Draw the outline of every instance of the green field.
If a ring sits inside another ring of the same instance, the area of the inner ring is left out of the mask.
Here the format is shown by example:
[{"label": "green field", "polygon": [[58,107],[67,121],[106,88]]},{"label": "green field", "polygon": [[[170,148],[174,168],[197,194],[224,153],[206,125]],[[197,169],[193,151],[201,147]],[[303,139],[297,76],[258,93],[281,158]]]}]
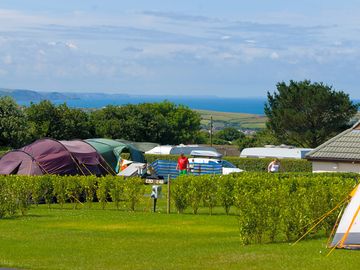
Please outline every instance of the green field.
[{"label": "green field", "polygon": [[96,203],[91,210],[85,207],[74,211],[69,204],[64,210],[54,204],[50,210],[44,205],[32,208],[27,216],[0,220],[0,266],[24,269],[327,269],[348,269],[352,268],[357,269],[360,252],[355,251],[337,250],[329,257],[325,256],[328,250],[324,248],[325,238],[303,241],[294,247],[284,243],[244,246],[240,244],[237,226],[237,219],[235,215],[208,215],[205,209],[196,216],[189,213],[166,215],[164,205],[159,206],[160,213],[150,213],[150,204],[144,204],[138,212],[118,211],[111,207],[101,211]]},{"label": "green field", "polygon": [[213,126],[220,128],[229,127],[250,129],[254,129],[265,128],[265,123],[267,118],[265,116],[253,114],[237,113],[221,112],[213,111],[199,110],[195,110],[200,113],[201,117],[201,124],[205,127],[209,127],[210,121],[210,117],[213,116]]}]

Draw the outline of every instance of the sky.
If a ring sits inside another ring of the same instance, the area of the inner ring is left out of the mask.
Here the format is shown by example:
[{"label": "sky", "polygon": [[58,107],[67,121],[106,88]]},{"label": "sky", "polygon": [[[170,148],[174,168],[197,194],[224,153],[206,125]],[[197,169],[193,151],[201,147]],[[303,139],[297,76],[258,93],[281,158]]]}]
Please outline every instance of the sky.
[{"label": "sky", "polygon": [[265,97],[267,91],[276,91],[276,82],[308,79],[314,82],[323,82],[347,93],[353,98],[360,98],[359,85],[360,64],[360,2],[355,0],[339,1],[304,0],[300,1],[276,0],[269,1],[259,0],[232,0],[212,1],[184,0],[180,1],[140,0],[123,1],[119,0],[0,0],[0,88],[32,89],[41,91],[126,93],[140,95],[186,95],[230,97]]}]

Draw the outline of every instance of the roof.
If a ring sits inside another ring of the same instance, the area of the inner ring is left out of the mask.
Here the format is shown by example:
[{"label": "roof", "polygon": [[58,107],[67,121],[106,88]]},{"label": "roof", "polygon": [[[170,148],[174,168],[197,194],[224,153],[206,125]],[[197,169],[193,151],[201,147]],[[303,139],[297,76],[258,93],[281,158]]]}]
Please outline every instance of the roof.
[{"label": "roof", "polygon": [[352,127],[332,138],[316,148],[305,156],[310,160],[315,160],[338,161],[347,161],[349,162],[360,161],[360,120]]},{"label": "roof", "polygon": [[198,157],[209,157],[216,158],[220,158],[223,156],[219,153],[214,151],[198,150],[192,150],[190,154],[191,156]]},{"label": "roof", "polygon": [[151,150],[160,145],[158,143],[146,142],[136,142],[130,141],[123,139],[118,139],[115,141],[123,142],[123,143],[132,145],[136,148],[142,152],[146,152]]},{"label": "roof", "polygon": [[186,155],[190,155],[192,151],[208,151],[215,152],[217,153],[216,149],[212,147],[204,146],[193,145],[189,145],[187,146],[175,146],[170,150],[170,154],[175,155],[181,154],[182,153]]},{"label": "roof", "polygon": [[249,157],[270,158],[295,158],[299,159],[304,158],[306,154],[312,150],[313,149],[307,148],[294,148],[274,147],[254,147],[250,148],[247,148],[243,149],[240,155],[240,157]]},{"label": "roof", "polygon": [[162,154],[166,155],[170,154],[170,152],[173,147],[174,146],[168,145],[161,145],[157,146],[152,149],[145,152],[147,154],[155,154],[159,155],[157,154],[164,155]]}]

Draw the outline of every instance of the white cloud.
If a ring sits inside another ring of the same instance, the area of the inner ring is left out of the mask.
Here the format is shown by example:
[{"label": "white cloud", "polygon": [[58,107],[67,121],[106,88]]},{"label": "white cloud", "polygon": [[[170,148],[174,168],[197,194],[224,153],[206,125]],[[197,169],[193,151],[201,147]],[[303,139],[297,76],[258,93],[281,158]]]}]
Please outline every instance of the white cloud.
[{"label": "white cloud", "polygon": [[274,60],[278,59],[279,58],[279,54],[277,52],[273,52],[270,54],[270,58]]},{"label": "white cloud", "polygon": [[69,49],[76,50],[78,49],[77,45],[71,42],[67,42],[66,45]]},{"label": "white cloud", "polygon": [[221,40],[227,40],[231,39],[231,36],[225,35],[221,37]]},{"label": "white cloud", "polygon": [[9,73],[5,70],[3,69],[0,69],[0,76],[5,76]]},{"label": "white cloud", "polygon": [[3,57],[3,62],[5,65],[9,65],[13,63],[13,59],[11,55],[7,55]]}]

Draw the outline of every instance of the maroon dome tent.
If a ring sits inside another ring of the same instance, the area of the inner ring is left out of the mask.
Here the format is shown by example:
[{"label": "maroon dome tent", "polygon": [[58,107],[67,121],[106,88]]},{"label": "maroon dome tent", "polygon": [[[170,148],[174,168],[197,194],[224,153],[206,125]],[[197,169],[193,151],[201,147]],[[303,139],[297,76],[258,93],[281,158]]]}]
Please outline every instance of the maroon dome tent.
[{"label": "maroon dome tent", "polygon": [[4,174],[9,175],[7,174],[30,175],[43,175],[42,171],[32,156],[25,152],[21,150],[16,150],[9,152],[3,156],[0,160],[0,174]]},{"label": "maroon dome tent", "polygon": [[113,174],[110,168],[101,156],[87,143],[80,140],[72,141],[59,141],[51,139],[41,139],[18,150],[8,152],[0,160],[0,174],[14,174],[37,175],[46,174],[69,175],[100,175]]}]

